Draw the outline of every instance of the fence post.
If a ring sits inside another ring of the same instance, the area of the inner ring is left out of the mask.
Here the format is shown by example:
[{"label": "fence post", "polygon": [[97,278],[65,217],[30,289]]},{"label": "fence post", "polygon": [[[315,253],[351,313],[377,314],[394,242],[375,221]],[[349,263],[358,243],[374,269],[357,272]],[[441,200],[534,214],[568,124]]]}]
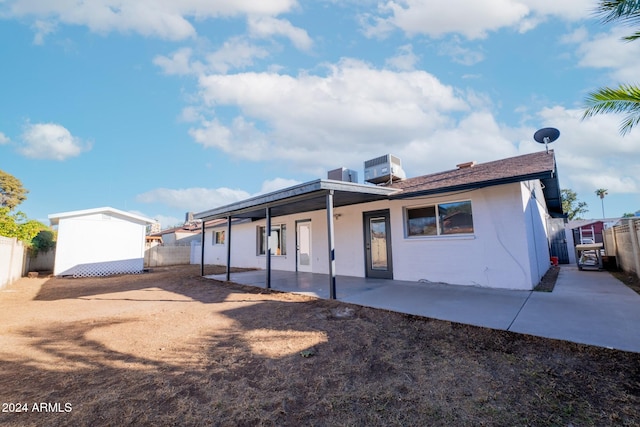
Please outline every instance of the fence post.
[{"label": "fence post", "polygon": [[638,237],[635,224],[637,220],[633,219],[628,220],[630,236],[634,261],[634,265],[636,276],[640,277],[640,259],[639,255],[640,249],[638,241]]},{"label": "fence post", "polygon": [[11,238],[11,245],[9,261],[8,272],[8,283],[12,283],[13,279],[13,272],[14,256],[15,250],[17,243],[17,238]]},{"label": "fence post", "polygon": [[611,229],[612,238],[614,249],[614,254],[616,262],[616,269],[620,269],[620,263],[618,246],[616,228],[618,227],[614,226]]}]

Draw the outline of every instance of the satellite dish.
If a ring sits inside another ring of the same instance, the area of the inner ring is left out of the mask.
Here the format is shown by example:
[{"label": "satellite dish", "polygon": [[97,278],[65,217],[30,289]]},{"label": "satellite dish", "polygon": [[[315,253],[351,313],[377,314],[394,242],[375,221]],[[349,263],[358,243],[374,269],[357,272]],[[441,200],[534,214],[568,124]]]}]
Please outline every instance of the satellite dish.
[{"label": "satellite dish", "polygon": [[544,128],[535,132],[534,139],[536,142],[545,144],[546,150],[548,154],[548,144],[553,142],[559,138],[560,132],[558,129],[552,128]]}]

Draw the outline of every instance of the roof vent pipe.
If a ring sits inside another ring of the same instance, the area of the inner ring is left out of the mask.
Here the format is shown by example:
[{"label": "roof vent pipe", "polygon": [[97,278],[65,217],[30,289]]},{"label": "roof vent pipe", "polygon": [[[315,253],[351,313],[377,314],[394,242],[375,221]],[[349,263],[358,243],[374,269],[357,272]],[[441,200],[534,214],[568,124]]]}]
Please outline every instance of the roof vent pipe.
[{"label": "roof vent pipe", "polygon": [[473,167],[477,164],[476,163],[475,161],[471,161],[469,162],[461,163],[456,165],[457,168],[460,169],[472,168]]}]

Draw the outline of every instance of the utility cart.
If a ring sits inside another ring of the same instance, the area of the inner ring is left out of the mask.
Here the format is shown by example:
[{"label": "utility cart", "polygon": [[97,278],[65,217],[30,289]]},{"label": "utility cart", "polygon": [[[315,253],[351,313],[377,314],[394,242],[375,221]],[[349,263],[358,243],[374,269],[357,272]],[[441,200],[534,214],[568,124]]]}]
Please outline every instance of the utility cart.
[{"label": "utility cart", "polygon": [[580,244],[576,245],[576,257],[579,270],[603,270],[603,264],[602,257],[603,243],[588,243],[586,244]]}]

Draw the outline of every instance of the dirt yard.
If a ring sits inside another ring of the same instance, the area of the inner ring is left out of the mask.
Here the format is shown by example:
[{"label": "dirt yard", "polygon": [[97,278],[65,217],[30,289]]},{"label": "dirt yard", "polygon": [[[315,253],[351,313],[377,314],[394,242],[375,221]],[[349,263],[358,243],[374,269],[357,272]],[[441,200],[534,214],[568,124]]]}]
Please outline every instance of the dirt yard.
[{"label": "dirt yard", "polygon": [[[640,426],[640,355],[474,327],[213,281],[199,277],[198,265],[159,269],[146,274],[93,279],[23,279],[0,291],[0,425],[5,426],[210,426],[379,426],[472,426]],[[207,274],[213,274],[216,267],[207,267]]]}]

